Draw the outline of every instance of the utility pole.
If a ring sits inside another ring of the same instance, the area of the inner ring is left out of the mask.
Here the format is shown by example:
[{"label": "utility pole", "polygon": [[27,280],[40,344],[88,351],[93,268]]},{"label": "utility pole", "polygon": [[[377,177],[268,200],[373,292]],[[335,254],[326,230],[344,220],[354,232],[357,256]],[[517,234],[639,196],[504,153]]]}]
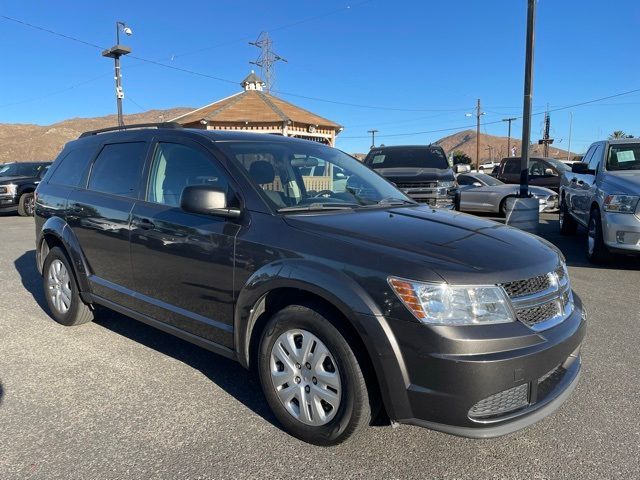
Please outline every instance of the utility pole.
[{"label": "utility pole", "polygon": [[523,118],[521,163],[520,194],[521,198],[528,197],[528,170],[531,120],[532,91],[533,77],[534,46],[535,42],[535,28],[536,0],[528,0],[527,26],[526,39],[526,50],[525,67],[523,113]]},{"label": "utility pole", "polygon": [[487,149],[489,153],[490,162],[493,162],[493,146],[489,145],[486,147],[486,151]]},{"label": "utility pole", "polygon": [[508,118],[501,120],[504,122],[508,122],[508,135],[507,152],[507,156],[511,156],[511,123],[517,119],[515,118]]},{"label": "utility pole", "polygon": [[476,115],[477,125],[476,132],[477,136],[476,143],[476,171],[479,171],[480,161],[480,125],[481,107],[481,103],[480,99],[477,100]]},{"label": "utility pole", "polygon": [[115,68],[116,97],[117,105],[118,126],[124,126],[122,106],[122,99],[124,98],[124,94],[122,86],[120,62],[120,57],[131,53],[131,48],[120,44],[120,29],[128,36],[132,35],[132,29],[123,22],[118,20],[116,23],[116,45],[102,52],[102,57],[114,58]]},{"label": "utility pole", "polygon": [[550,116],[548,112],[548,106],[545,114],[543,134],[543,138],[537,142],[543,145],[543,157],[549,157],[549,145],[553,143],[554,140],[550,138]]},{"label": "utility pole", "polygon": [[567,161],[570,161],[571,149],[571,143],[572,127],[573,115],[571,111],[570,113],[570,120],[569,129],[568,146],[567,157]]},{"label": "utility pole", "polygon": [[372,137],[372,140],[371,149],[375,148],[375,134],[379,131],[376,129],[371,129],[373,130],[368,130],[367,133],[370,133]]},{"label": "utility pole", "polygon": [[249,42],[249,44],[260,49],[260,55],[254,62],[248,62],[261,68],[261,76],[265,81],[266,87],[266,91],[269,92],[275,83],[275,73],[274,64],[279,61],[282,61],[288,63],[286,59],[277,54],[273,50],[273,42],[267,32],[261,32],[258,38],[255,42]]}]

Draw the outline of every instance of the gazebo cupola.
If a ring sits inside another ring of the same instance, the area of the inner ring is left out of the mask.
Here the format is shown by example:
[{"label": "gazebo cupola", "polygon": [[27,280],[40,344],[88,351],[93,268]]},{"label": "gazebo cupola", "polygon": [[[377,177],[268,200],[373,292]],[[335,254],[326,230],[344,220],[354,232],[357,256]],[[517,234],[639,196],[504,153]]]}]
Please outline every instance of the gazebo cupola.
[{"label": "gazebo cupola", "polygon": [[262,91],[266,85],[264,81],[257,76],[253,70],[252,70],[250,74],[241,82],[241,85],[245,91],[253,90]]}]

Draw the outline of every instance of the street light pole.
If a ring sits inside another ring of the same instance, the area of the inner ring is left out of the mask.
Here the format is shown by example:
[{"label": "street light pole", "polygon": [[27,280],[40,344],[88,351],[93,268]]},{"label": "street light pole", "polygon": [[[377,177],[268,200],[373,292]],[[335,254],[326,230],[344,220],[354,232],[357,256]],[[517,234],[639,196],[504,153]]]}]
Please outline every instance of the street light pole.
[{"label": "street light pole", "polygon": [[120,44],[120,29],[127,35],[130,36],[132,32],[131,28],[121,21],[116,21],[116,45],[102,52],[102,57],[114,58],[115,70],[115,75],[116,91],[118,126],[124,126],[122,103],[124,96],[122,85],[120,61],[121,56],[131,53],[131,48]]},{"label": "street light pole", "polygon": [[371,134],[372,138],[372,143],[371,148],[375,148],[375,135],[378,131],[377,129],[374,129],[366,131]]},{"label": "street light pole", "polygon": [[528,174],[529,154],[530,138],[532,94],[533,70],[535,35],[536,0],[528,0],[527,28],[526,41],[525,75],[524,82],[523,121],[521,163],[520,188],[520,197],[528,197]]},{"label": "street light pole", "polygon": [[515,118],[508,118],[501,120],[504,122],[508,122],[508,135],[507,152],[507,156],[511,156],[511,123],[517,119]]}]

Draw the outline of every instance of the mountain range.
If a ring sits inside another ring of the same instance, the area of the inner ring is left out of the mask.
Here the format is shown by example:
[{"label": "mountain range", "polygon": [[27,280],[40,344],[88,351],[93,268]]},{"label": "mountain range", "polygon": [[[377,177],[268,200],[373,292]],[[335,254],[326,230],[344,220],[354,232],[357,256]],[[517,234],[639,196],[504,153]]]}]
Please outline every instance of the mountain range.
[{"label": "mountain range", "polygon": [[[33,124],[0,124],[0,162],[51,160],[55,158],[66,142],[77,138],[82,132],[113,126],[117,123],[115,114],[92,118],[73,118],[45,126]],[[447,154],[460,150],[473,159],[476,154],[476,133],[472,130],[465,130],[445,137],[434,143],[443,147]],[[480,152],[481,162],[496,161],[508,155],[507,137],[480,134]],[[180,107],[166,110],[152,110],[137,114],[125,115],[125,124],[152,123],[171,119],[193,110],[192,108]],[[564,159],[576,155],[550,145],[549,156]],[[531,151],[531,156],[542,156],[542,146],[534,144]],[[519,155],[521,142],[511,138],[511,145],[515,145]],[[360,159],[364,158],[365,154],[353,154]]]}]

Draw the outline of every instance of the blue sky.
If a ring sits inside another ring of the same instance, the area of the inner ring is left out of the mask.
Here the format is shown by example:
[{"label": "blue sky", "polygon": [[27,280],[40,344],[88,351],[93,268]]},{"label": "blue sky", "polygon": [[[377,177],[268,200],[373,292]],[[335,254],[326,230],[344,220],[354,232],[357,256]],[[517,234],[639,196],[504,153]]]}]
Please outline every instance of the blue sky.
[{"label": "blue sky", "polygon": [[[252,69],[248,62],[256,58],[258,51],[247,43],[265,29],[271,33],[276,51],[289,61],[277,65],[276,89],[281,97],[345,125],[337,146],[349,152],[367,152],[370,142],[366,130],[377,127],[379,142],[390,144],[431,142],[452,132],[406,134],[474,125],[474,119],[465,117],[482,98],[486,134],[506,135],[506,123],[490,124],[508,116],[521,116],[526,6],[526,0],[385,1],[381,0],[266,1],[238,0],[128,2],[4,0],[0,13],[104,47],[114,43],[114,20],[125,20],[135,33],[125,41],[137,56],[231,81],[218,81],[127,58],[123,62],[126,113],[179,106],[200,106],[239,91],[238,83]],[[538,4],[534,97],[534,111],[563,106],[640,88],[640,2],[633,0],[540,0]],[[0,81],[0,122],[49,124],[66,118],[104,115],[114,113],[112,61],[102,58],[96,48],[0,19],[0,40],[3,46],[3,74]],[[640,136],[640,92],[605,101],[552,113],[552,135],[560,148],[567,148],[570,111],[573,115],[572,151],[581,151],[592,142],[617,129]],[[539,138],[543,117],[533,117],[532,138]],[[520,120],[514,122],[514,136],[521,136]],[[288,94],[313,97],[324,101],[296,97]]]}]

